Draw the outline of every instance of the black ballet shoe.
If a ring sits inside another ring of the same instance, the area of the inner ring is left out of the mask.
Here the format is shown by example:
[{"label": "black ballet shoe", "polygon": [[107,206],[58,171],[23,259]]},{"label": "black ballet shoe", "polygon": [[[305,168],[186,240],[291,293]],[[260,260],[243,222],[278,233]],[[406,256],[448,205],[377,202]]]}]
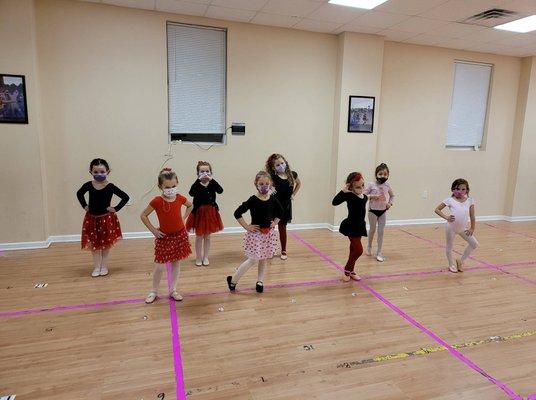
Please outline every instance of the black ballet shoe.
[{"label": "black ballet shoe", "polygon": [[256,290],[258,293],[262,293],[263,291],[263,283],[261,281],[257,281],[256,284]]},{"label": "black ballet shoe", "polygon": [[228,287],[231,292],[234,292],[236,287],[236,284],[234,283],[232,283],[232,276],[227,276],[226,280],[227,280]]}]

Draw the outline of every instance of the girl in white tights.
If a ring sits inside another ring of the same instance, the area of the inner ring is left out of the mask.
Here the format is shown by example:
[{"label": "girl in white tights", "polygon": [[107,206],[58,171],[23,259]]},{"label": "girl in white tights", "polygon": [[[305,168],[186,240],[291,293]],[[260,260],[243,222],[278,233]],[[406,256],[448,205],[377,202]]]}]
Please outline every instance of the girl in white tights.
[{"label": "girl in white tights", "polygon": [[[461,178],[456,180],[451,184],[452,196],[446,199],[436,207],[435,213],[447,221],[446,226],[446,254],[449,265],[449,270],[454,273],[462,272],[465,261],[478,246],[478,243],[473,234],[475,229],[475,203],[473,198],[469,197],[469,185],[466,180]],[[468,243],[468,244],[462,256],[454,261],[452,255],[454,239],[457,234]],[[451,212],[447,216],[442,210],[447,206]],[[470,227],[467,229],[467,223],[470,219]]]}]

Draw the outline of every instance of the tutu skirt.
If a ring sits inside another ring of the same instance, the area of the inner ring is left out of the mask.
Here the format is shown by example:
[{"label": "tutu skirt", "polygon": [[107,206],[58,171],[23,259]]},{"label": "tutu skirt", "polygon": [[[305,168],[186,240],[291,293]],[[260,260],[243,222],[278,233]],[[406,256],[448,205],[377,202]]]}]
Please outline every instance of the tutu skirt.
[{"label": "tutu skirt", "polygon": [[203,205],[193,213],[190,214],[186,222],[186,228],[188,232],[192,232],[199,236],[215,233],[223,230],[223,224],[218,210],[213,205]]},{"label": "tutu skirt", "polygon": [[122,239],[122,234],[120,224],[116,213],[110,213],[98,216],[94,216],[86,212],[83,223],[81,238],[81,248],[93,251],[110,249],[119,239]]},{"label": "tutu skirt", "polygon": [[162,238],[155,238],[155,255],[154,262],[160,264],[177,261],[187,258],[191,253],[191,247],[188,239],[188,235],[185,229],[173,234],[167,234]]},{"label": "tutu skirt", "polygon": [[247,258],[258,260],[268,259],[273,257],[277,253],[278,245],[278,237],[274,229],[270,229],[266,234],[259,231],[253,232],[247,232],[244,241],[245,254]]}]

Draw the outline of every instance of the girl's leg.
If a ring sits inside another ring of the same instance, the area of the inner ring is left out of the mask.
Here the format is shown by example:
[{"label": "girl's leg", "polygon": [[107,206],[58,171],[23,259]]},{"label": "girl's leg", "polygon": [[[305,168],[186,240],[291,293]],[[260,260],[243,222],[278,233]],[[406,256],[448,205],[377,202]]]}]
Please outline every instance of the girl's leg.
[{"label": "girl's leg", "polygon": [[264,288],[263,283],[267,264],[267,260],[259,260],[258,265],[258,279],[256,285],[256,290],[258,293],[262,293]]},{"label": "girl's leg", "polygon": [[386,223],[386,213],[383,213],[378,219],[377,217],[378,222],[378,226],[377,247],[377,260],[383,263],[384,259],[382,252],[383,239],[384,231]]},{"label": "girl's leg", "polygon": [[350,243],[350,252],[349,257],[347,263],[345,267],[345,273],[351,274],[350,273],[354,272],[355,264],[357,260],[363,253],[363,248],[361,242],[361,237],[349,237]]},{"label": "girl's leg", "polygon": [[202,253],[203,241],[204,237],[199,235],[196,235],[195,241],[196,261],[195,263],[197,267],[202,265]]},{"label": "girl's leg", "polygon": [[278,227],[281,245],[281,253],[282,259],[286,259],[286,255],[287,235],[287,223],[283,221],[278,222]]},{"label": "girl's leg", "polygon": [[455,233],[454,231],[448,223],[446,226],[446,255],[448,262],[449,266],[449,270],[452,272],[457,272],[457,269],[455,265],[454,261],[452,257],[452,253],[454,241]]},{"label": "girl's leg", "polygon": [[466,260],[470,255],[478,246],[478,242],[474,236],[474,235],[469,236],[464,232],[459,233],[459,234],[468,244],[461,258],[462,259],[456,260],[458,270],[462,271],[463,265]]},{"label": "girl's leg", "polygon": [[100,272],[102,259],[102,251],[100,250],[94,250],[96,251],[92,251],[93,264],[94,268],[91,275],[92,277],[96,277],[100,276]]},{"label": "girl's leg", "polygon": [[368,244],[366,254],[368,255],[372,255],[372,246],[374,237],[376,230],[376,226],[378,221],[378,217],[376,215],[369,211],[368,214],[369,223]]},{"label": "girl's leg", "polygon": [[173,262],[172,263],[172,274],[171,289],[171,293],[176,292],[177,288],[180,270],[180,261],[175,261]]},{"label": "girl's leg", "polygon": [[236,284],[239,280],[256,262],[256,260],[247,258],[247,260],[242,263],[232,277],[231,282],[232,284],[236,285]]},{"label": "girl's leg", "polygon": [[203,265],[208,266],[209,264],[209,256],[211,241],[210,234],[208,234],[203,236],[203,249],[204,247],[203,254]]},{"label": "girl's leg", "polygon": [[165,271],[165,266],[166,265],[162,264],[155,263],[155,267],[153,272],[152,285],[152,289],[149,293],[145,300],[146,303],[149,304],[154,302],[157,296],[158,290],[162,276],[164,269]]},{"label": "girl's leg", "polygon": [[110,249],[106,249],[101,251],[101,262],[100,275],[103,276],[109,275],[108,274],[108,270],[107,266],[108,262],[108,258],[110,251]]}]

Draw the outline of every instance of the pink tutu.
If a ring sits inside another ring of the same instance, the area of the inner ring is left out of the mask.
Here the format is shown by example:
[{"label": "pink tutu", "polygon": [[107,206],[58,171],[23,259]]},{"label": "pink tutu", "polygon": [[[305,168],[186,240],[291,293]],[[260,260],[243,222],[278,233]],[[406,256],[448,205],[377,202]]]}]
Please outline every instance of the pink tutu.
[{"label": "pink tutu", "polygon": [[253,232],[247,232],[244,241],[245,254],[249,259],[260,260],[272,258],[277,253],[278,245],[278,237],[274,229],[270,229],[269,233],[263,233],[259,231]]}]

